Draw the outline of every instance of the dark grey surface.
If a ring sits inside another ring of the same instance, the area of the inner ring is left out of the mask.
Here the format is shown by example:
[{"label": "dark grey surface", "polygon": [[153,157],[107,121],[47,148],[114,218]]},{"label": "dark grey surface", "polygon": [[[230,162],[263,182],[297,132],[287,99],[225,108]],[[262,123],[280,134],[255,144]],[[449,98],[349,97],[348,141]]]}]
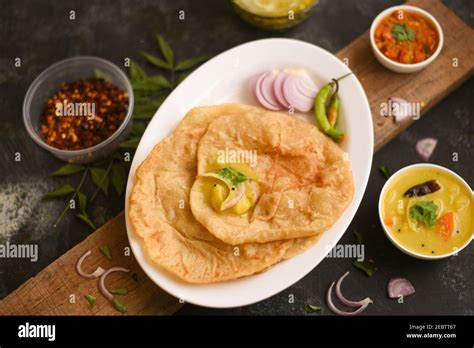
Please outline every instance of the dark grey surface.
[{"label": "dark grey surface", "polygon": [[[0,0],[0,111],[0,243],[4,242],[8,232],[12,243],[39,243],[40,253],[39,262],[0,259],[0,299],[5,296],[88,235],[90,231],[71,214],[55,229],[51,226],[63,207],[62,201],[44,203],[40,199],[44,193],[68,181],[47,177],[61,163],[33,143],[23,127],[21,109],[24,94],[32,80],[44,69],[56,61],[77,55],[97,55],[120,65],[125,57],[131,57],[143,62],[139,55],[140,50],[156,51],[153,33],[160,32],[170,41],[178,57],[185,58],[203,54],[216,54],[241,43],[259,38],[280,36],[291,37],[310,42],[335,53],[367,29],[377,13],[398,1],[362,1],[322,0],[309,20],[291,31],[281,34],[257,30],[240,21],[226,1],[10,1]],[[179,314],[305,314],[303,307],[306,303],[324,306],[322,314],[330,314],[324,304],[324,293],[330,282],[347,270],[352,271],[343,288],[355,298],[372,297],[375,303],[367,310],[367,314],[474,314],[474,245],[470,245],[460,256],[434,262],[415,260],[396,250],[384,235],[377,218],[377,199],[385,179],[376,170],[381,165],[387,165],[392,171],[419,161],[414,150],[415,141],[426,136],[438,137],[440,141],[431,161],[455,170],[474,186],[473,156],[474,126],[472,119],[472,92],[474,84],[472,78],[433,109],[421,120],[385,147],[374,156],[372,172],[364,199],[352,223],[340,243],[354,243],[353,230],[358,230],[364,237],[367,254],[376,261],[377,271],[371,279],[352,267],[352,259],[327,259],[303,279],[288,289],[261,303],[237,309],[217,310],[185,305]],[[386,284],[391,277],[409,278],[418,291],[401,305],[386,298]],[[112,194],[111,199],[100,198],[92,214],[98,223],[103,223],[123,209],[123,201]],[[466,0],[444,2],[471,26],[474,22],[474,2]],[[22,57],[22,68],[14,68],[14,57]],[[76,10],[76,21],[69,21],[69,10]],[[21,152],[22,162],[14,162],[14,152]],[[185,10],[186,20],[179,21],[177,12]],[[459,163],[451,160],[453,151],[459,153]],[[294,295],[294,303],[289,303],[289,295]]]}]

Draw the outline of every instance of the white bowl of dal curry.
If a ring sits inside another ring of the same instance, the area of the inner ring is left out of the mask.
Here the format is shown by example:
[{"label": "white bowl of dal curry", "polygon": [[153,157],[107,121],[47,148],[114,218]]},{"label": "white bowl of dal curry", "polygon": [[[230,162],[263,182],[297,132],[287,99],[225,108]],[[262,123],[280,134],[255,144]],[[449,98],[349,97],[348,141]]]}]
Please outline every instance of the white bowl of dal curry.
[{"label": "white bowl of dal curry", "polygon": [[380,221],[389,240],[401,251],[416,258],[431,260],[445,258],[456,254],[466,247],[473,238],[474,224],[474,201],[472,189],[461,177],[449,169],[434,164],[414,164],[401,169],[391,176],[384,186],[381,192],[378,206]]}]

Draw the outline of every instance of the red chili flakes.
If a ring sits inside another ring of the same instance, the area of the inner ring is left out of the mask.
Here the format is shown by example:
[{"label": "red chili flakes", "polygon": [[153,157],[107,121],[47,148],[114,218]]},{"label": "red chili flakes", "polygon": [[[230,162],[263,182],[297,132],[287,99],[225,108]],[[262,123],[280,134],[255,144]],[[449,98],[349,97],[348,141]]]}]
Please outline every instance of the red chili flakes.
[{"label": "red chili flakes", "polygon": [[78,150],[88,148],[98,144],[110,137],[121,125],[127,114],[129,102],[128,94],[104,79],[92,78],[89,79],[60,84],[60,90],[48,100],[40,120],[41,124],[40,133],[46,143],[56,148],[64,150]]}]

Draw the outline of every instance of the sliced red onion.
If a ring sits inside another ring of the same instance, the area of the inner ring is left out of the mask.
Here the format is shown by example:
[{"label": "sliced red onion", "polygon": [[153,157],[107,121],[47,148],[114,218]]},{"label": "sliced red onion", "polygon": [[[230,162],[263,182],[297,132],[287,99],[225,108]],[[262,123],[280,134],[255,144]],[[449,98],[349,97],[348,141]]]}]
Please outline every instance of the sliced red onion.
[{"label": "sliced red onion", "polygon": [[278,71],[280,72],[269,71],[253,76],[250,81],[250,87],[260,104],[267,109],[276,111],[283,109],[287,109],[291,106],[297,110],[303,112],[309,111],[313,108],[314,102],[314,98],[317,93],[317,86],[305,72],[299,70],[295,71]]},{"label": "sliced red onion", "polygon": [[275,97],[273,90],[273,82],[276,76],[271,72],[267,72],[258,78],[255,89],[257,99],[261,105],[270,110],[276,111],[281,109],[279,104]]},{"label": "sliced red onion", "polygon": [[273,83],[273,89],[275,96],[275,97],[280,105],[281,105],[286,109],[288,109],[290,105],[283,95],[283,85],[284,81],[288,75],[285,71],[281,71],[276,77]]},{"label": "sliced red onion", "polygon": [[230,191],[228,196],[221,205],[220,211],[221,210],[222,211],[230,208],[237,204],[243,196],[245,192],[246,188],[244,183],[239,183],[236,187],[235,189],[237,190],[237,195],[233,198],[231,198],[231,192],[233,191]]},{"label": "sliced red onion", "polygon": [[107,276],[111,273],[116,272],[130,272],[130,270],[126,268],[122,267],[113,267],[104,272],[101,276],[99,280],[99,288],[104,297],[105,297],[110,301],[112,301],[114,296],[107,289],[105,285],[105,280]]},{"label": "sliced red onion", "polygon": [[92,273],[87,273],[82,270],[82,264],[85,259],[86,258],[91,254],[91,250],[88,250],[79,258],[76,264],[76,270],[81,277],[88,279],[92,279],[100,277],[105,271],[103,268],[99,267]]},{"label": "sliced red onion", "polygon": [[365,306],[372,302],[372,300],[368,297],[362,300],[358,301],[352,301],[345,298],[342,293],[340,289],[342,282],[349,273],[350,272],[347,272],[337,280],[336,287],[336,295],[341,302],[348,306],[353,307],[360,307],[365,305]]},{"label": "sliced red onion", "polygon": [[405,297],[411,295],[415,293],[415,290],[413,286],[410,281],[404,278],[394,278],[389,281],[387,291],[388,289],[388,294],[389,298],[398,298],[401,296]]},{"label": "sliced red onion", "polygon": [[[402,122],[406,120],[408,118],[412,116],[413,116],[409,111],[410,108],[408,107],[409,103],[407,100],[399,97],[390,97],[389,100],[389,105],[391,105],[391,115],[395,117],[395,121],[397,124]],[[398,105],[398,107],[394,107],[394,105]]]},{"label": "sliced red onion", "polygon": [[273,89],[275,79],[279,74],[279,72],[276,72],[276,73],[272,71],[263,79],[262,84],[262,89],[261,91],[266,100],[270,102],[272,105],[276,106],[280,109],[284,108],[284,106],[280,104],[274,92],[274,87]]},{"label": "sliced red onion", "polygon": [[295,75],[297,76],[296,85],[299,91],[306,96],[311,98],[314,100],[315,97],[318,91],[318,89],[316,85],[306,73],[302,73]]},{"label": "sliced red onion", "polygon": [[374,302],[368,297],[362,300],[357,302],[348,300],[344,297],[340,291],[340,286],[343,280],[350,272],[346,272],[345,274],[338,279],[336,287],[336,294],[339,299],[345,304],[352,307],[359,307],[356,311],[349,312],[341,310],[335,306],[332,300],[332,290],[336,282],[332,282],[332,283],[328,290],[326,294],[326,300],[329,308],[336,314],[343,316],[353,316],[357,315],[361,313],[366,309],[369,304]]},{"label": "sliced red onion", "polygon": [[436,146],[437,146],[438,140],[434,138],[426,138],[419,140],[416,145],[416,151],[419,156],[425,161],[428,161],[432,154]]},{"label": "sliced red onion", "polygon": [[249,180],[249,184],[251,187],[253,191],[253,204],[255,204],[258,198],[258,196],[259,192],[258,187],[254,180]]},{"label": "sliced red onion", "polygon": [[283,94],[286,100],[297,110],[302,112],[306,112],[311,110],[314,104],[313,98],[311,98],[301,93],[298,89],[296,84],[297,84],[298,77],[294,74],[289,74],[285,79],[283,83]]},{"label": "sliced red onion", "polygon": [[261,73],[254,75],[250,78],[249,85],[251,91],[256,97],[256,84],[259,78],[267,72],[262,72],[264,73]]}]

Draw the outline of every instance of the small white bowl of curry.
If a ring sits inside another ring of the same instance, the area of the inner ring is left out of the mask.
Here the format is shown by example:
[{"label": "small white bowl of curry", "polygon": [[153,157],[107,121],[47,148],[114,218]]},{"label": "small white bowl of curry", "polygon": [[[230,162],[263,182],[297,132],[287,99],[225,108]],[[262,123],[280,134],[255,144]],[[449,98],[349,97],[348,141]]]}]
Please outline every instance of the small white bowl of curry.
[{"label": "small white bowl of curry", "polygon": [[387,236],[394,245],[403,252],[416,258],[431,260],[445,258],[457,254],[469,244],[474,236],[474,202],[473,191],[461,177],[452,171],[441,166],[430,164],[415,164],[403,168],[396,172],[388,179],[381,192],[378,206],[380,221]]},{"label": "small white bowl of curry", "polygon": [[370,29],[370,42],[375,56],[382,65],[391,70],[400,73],[409,73],[421,70],[426,67],[436,59],[442,50],[444,39],[442,28],[436,19],[426,11],[414,6],[403,5],[388,8],[379,14],[374,20]]}]

